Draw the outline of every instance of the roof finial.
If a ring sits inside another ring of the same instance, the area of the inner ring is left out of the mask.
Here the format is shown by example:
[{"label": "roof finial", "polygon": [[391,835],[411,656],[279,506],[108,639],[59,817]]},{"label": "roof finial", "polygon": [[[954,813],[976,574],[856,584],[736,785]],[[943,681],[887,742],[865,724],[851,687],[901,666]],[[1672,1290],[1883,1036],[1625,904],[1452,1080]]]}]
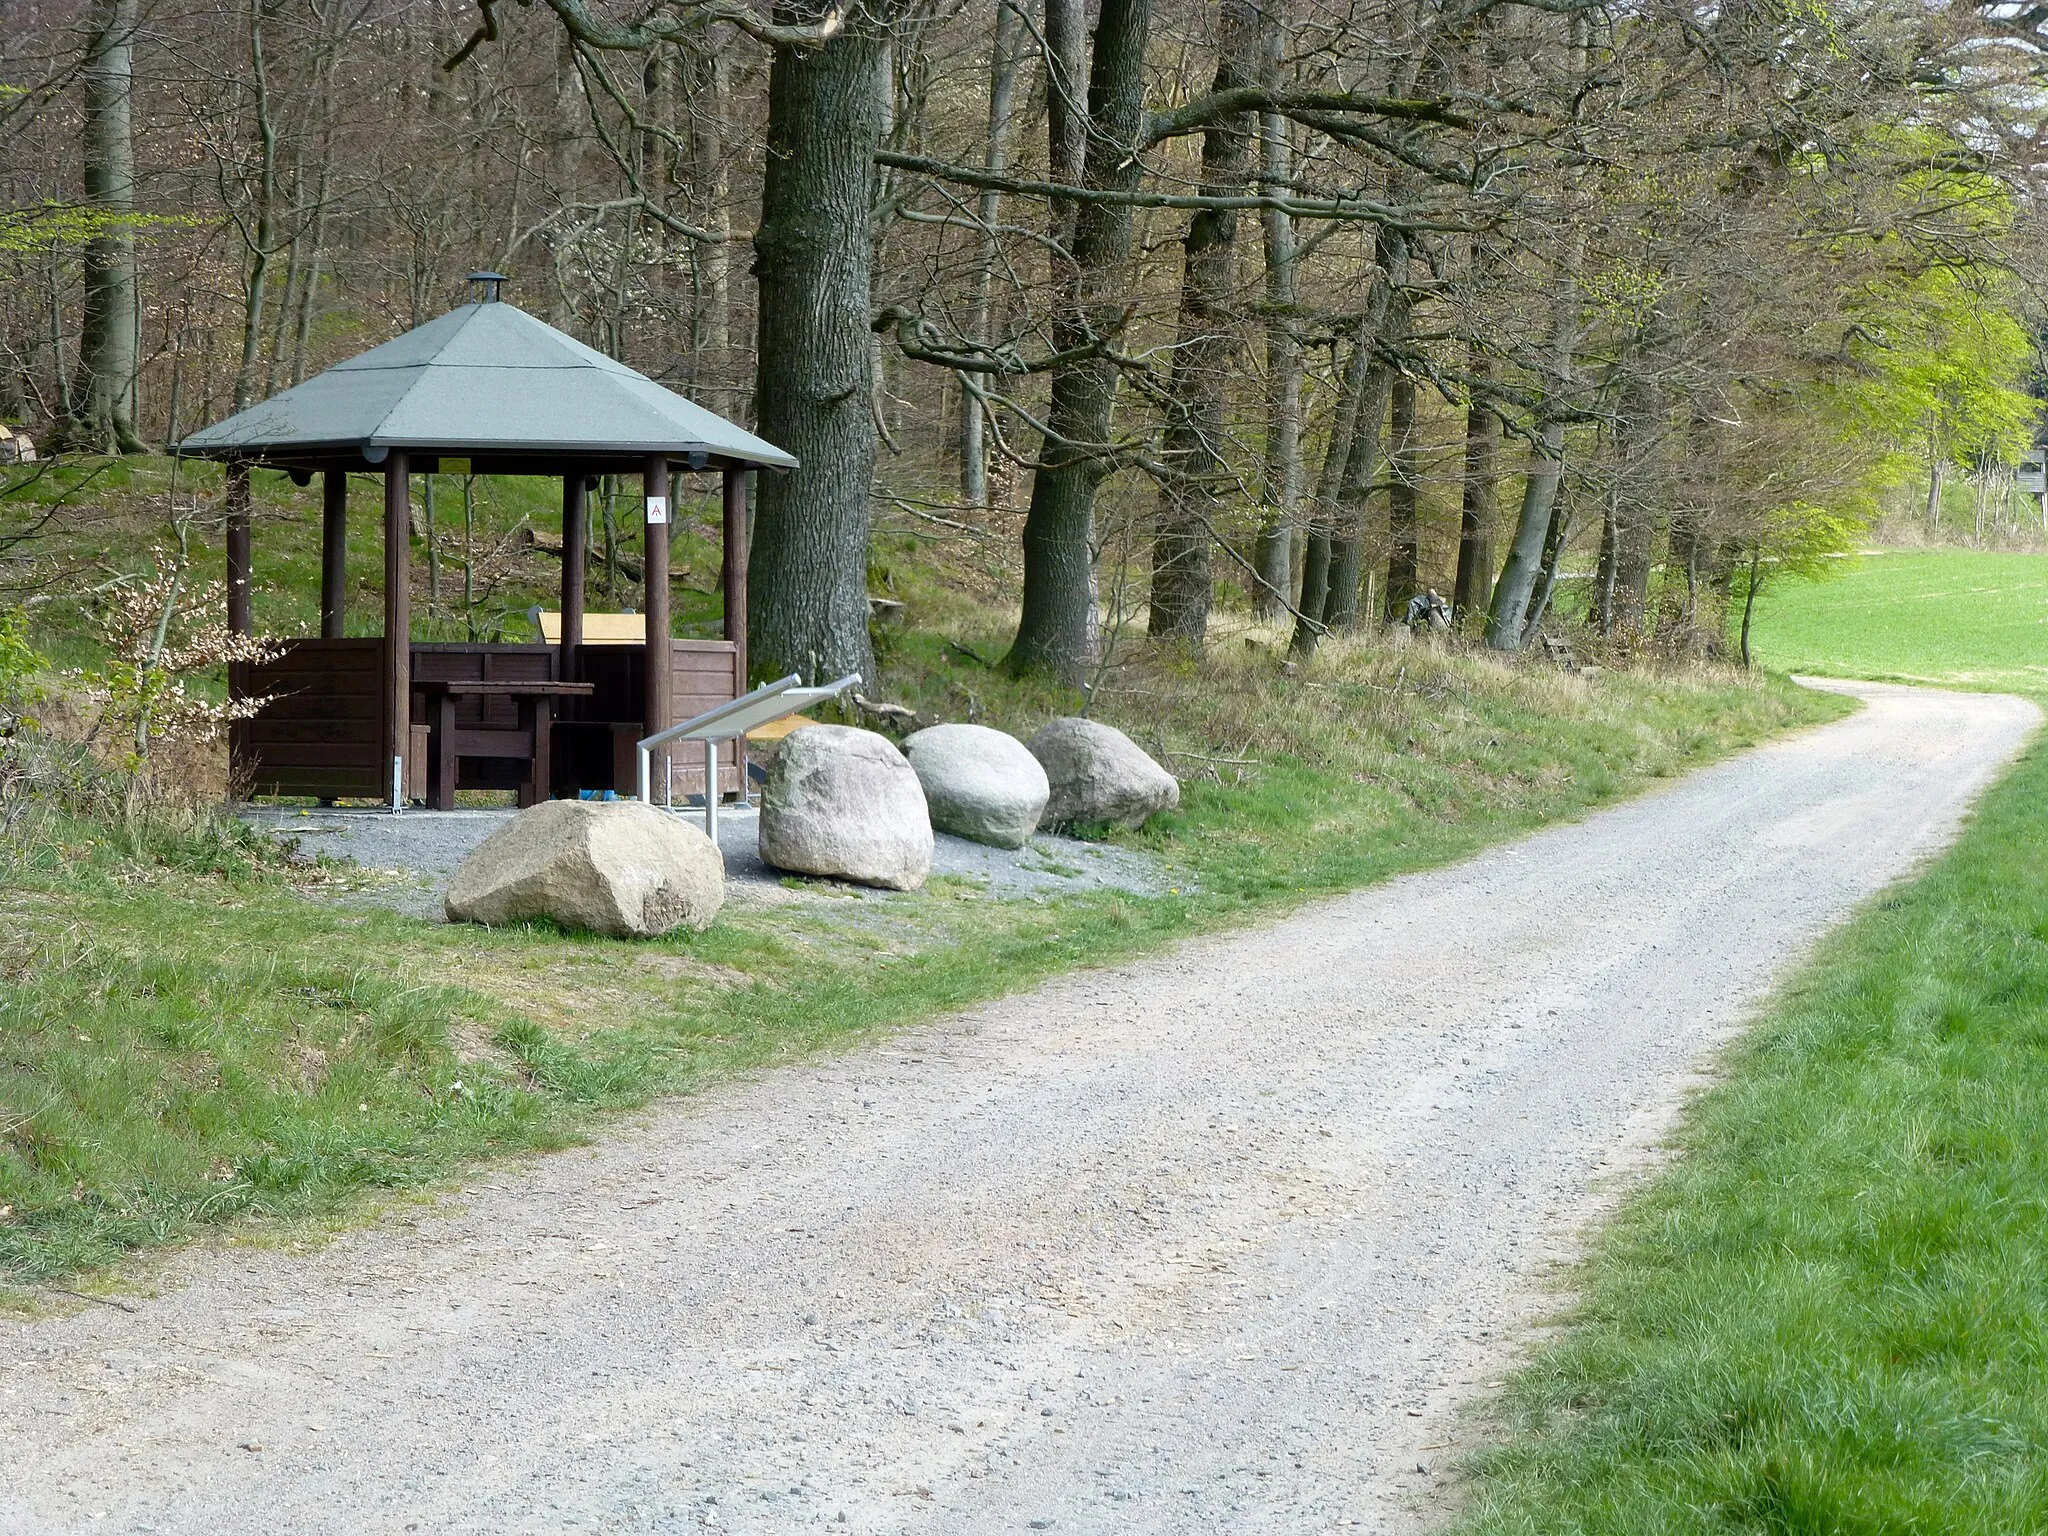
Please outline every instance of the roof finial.
[{"label": "roof finial", "polygon": [[510,280],[503,274],[492,271],[477,271],[469,274],[468,281],[472,284],[479,286],[474,302],[482,303],[498,302],[501,296],[500,290],[503,283]]}]

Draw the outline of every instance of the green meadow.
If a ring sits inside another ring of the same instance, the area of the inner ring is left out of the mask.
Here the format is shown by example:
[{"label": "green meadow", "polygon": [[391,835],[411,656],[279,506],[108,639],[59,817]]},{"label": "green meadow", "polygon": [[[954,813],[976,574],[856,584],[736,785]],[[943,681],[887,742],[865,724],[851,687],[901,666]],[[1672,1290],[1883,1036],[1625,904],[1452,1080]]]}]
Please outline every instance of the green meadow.
[{"label": "green meadow", "polygon": [[1952,550],[1870,551],[1843,562],[1840,574],[1822,581],[1786,581],[1760,590],[1752,644],[1757,661],[1773,670],[2034,692],[2048,690],[2048,556]]}]

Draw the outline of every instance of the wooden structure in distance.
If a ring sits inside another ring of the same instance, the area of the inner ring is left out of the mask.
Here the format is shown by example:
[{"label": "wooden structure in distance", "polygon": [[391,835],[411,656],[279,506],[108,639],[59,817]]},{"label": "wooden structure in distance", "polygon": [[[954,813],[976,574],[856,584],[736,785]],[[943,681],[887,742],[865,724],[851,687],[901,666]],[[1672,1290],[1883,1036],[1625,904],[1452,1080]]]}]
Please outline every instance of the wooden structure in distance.
[{"label": "wooden structure in distance", "polygon": [[[185,439],[175,451],[227,464],[228,620],[237,633],[252,633],[249,473],[254,466],[283,470],[301,485],[323,475],[321,639],[290,642],[282,669],[230,684],[254,692],[281,684],[294,704],[266,710],[237,733],[236,779],[261,791],[386,799],[393,809],[422,797],[434,726],[414,685],[416,665],[436,672],[436,684],[456,683],[474,740],[510,746],[491,722],[541,681],[559,683],[568,725],[605,725],[640,738],[746,689],[747,470],[793,468],[789,454],[499,299],[497,274],[480,273],[481,297]],[[460,472],[559,477],[563,510],[561,637],[555,646],[419,646],[410,641],[410,477],[415,473]],[[637,475],[643,480],[645,635],[635,667],[593,666],[582,645],[588,488],[602,474]],[[722,475],[724,641],[671,641],[668,558],[672,474],[714,472]],[[345,640],[347,476],[376,473],[383,479],[384,621],[370,680],[363,642]],[[528,765],[535,798],[590,777],[601,754],[586,740],[567,777],[554,760]],[[597,719],[577,719],[574,712],[593,697],[603,701]],[[477,768],[481,788],[513,770]],[[368,723],[364,683],[373,683],[375,724]],[[678,683],[696,707],[677,713]],[[434,797],[446,802],[459,776]]]}]

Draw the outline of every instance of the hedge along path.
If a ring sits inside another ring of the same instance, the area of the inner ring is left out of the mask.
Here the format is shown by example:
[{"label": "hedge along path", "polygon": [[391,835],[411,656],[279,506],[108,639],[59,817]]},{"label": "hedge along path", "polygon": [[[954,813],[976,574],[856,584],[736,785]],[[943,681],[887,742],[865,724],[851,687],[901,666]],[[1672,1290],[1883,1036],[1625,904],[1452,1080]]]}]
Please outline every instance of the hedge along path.
[{"label": "hedge along path", "polygon": [[198,1255],[191,1284],[161,1297],[10,1328],[0,1359],[0,1528],[323,1532],[686,1528],[942,1532],[1410,1530],[1433,1514],[1456,1409],[1512,1363],[1529,1323],[1555,1302],[1543,1280],[1664,1126],[1691,1076],[1817,934],[1952,837],[1968,805],[2034,731],[2039,712],[2018,699],[1830,683],[1868,702],[1857,716],[1762,748],[1579,823],[1137,964],[1075,976],[842,1058],[780,1069],[665,1108],[603,1147],[496,1174],[467,1201],[409,1225],[351,1234],[311,1259],[265,1252]]}]

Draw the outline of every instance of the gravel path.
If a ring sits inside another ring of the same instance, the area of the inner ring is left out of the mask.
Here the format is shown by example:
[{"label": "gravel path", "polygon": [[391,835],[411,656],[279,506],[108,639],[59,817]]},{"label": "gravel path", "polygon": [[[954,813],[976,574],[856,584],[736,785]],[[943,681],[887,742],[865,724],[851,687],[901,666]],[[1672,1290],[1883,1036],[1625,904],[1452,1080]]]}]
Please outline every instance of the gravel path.
[{"label": "gravel path", "polygon": [[1511,1364],[1549,1304],[1543,1276],[1654,1141],[1691,1076],[1814,937],[1942,842],[2039,718],[2017,699],[1834,684],[1869,701],[1858,717],[1769,746],[1571,826],[1115,971],[1084,973],[843,1058],[786,1068],[659,1110],[601,1147],[498,1171],[440,1209],[350,1235],[311,1257],[254,1250],[188,1255],[189,1281],[128,1313],[104,1308],[0,1331],[0,1528],[10,1532],[731,1531],[1297,1533],[1425,1528],[1441,1498],[1457,1409]]}]

